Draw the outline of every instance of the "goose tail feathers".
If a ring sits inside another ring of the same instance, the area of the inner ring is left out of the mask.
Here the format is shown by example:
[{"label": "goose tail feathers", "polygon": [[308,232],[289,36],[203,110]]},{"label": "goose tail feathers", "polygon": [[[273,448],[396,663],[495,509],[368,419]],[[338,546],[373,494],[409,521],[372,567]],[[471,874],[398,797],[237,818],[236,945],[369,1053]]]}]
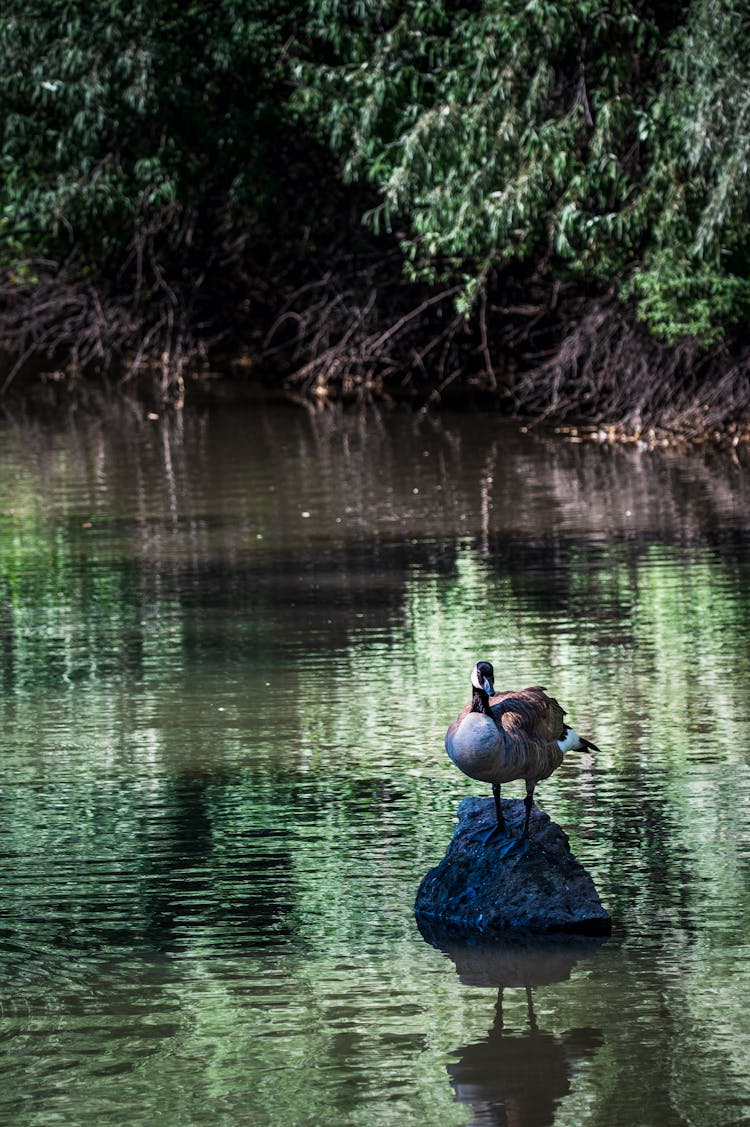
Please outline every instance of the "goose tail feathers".
[{"label": "goose tail feathers", "polygon": [[599,752],[600,749],[591,741],[581,736],[566,724],[563,730],[563,735],[558,741],[558,746],[563,753],[570,751],[592,751]]},{"label": "goose tail feathers", "polygon": [[592,742],[584,737],[579,736],[579,748],[582,750],[592,751],[596,752],[600,752],[600,748]]}]

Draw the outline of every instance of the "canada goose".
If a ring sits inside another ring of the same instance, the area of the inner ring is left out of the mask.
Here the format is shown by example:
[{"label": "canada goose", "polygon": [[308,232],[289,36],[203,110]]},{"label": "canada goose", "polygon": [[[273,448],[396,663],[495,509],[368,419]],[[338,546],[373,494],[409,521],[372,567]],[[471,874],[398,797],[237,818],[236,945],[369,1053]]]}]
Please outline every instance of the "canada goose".
[{"label": "canada goose", "polygon": [[534,790],[538,781],[548,777],[562,762],[565,751],[574,750],[599,750],[593,743],[574,732],[564,721],[564,709],[538,685],[515,692],[494,692],[494,667],[488,661],[479,661],[471,672],[472,698],[448,729],[445,738],[446,751],[456,766],[469,777],[492,784],[498,824],[486,835],[485,841],[508,835],[501,805],[501,783],[524,778],[526,785],[524,830],[518,842],[511,840],[504,848],[502,856],[527,840]]}]

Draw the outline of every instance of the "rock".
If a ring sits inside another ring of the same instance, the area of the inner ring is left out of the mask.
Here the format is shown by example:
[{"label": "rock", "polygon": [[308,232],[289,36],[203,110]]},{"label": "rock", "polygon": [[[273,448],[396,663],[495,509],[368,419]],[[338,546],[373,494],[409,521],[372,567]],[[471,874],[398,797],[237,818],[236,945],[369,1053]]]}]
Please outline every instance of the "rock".
[{"label": "rock", "polygon": [[[494,799],[469,798],[461,802],[458,809],[459,822],[442,862],[426,874],[419,887],[414,909],[419,922],[430,921],[457,928],[464,933],[492,934],[515,928],[533,932],[575,932],[588,935],[609,935],[612,921],[603,907],[590,876],[571,853],[568,838],[556,823],[536,806],[531,809],[528,850],[499,858],[500,842],[484,843],[481,836],[495,825]],[[524,808],[522,800],[503,800],[503,811],[511,835],[519,837],[523,828]]]}]

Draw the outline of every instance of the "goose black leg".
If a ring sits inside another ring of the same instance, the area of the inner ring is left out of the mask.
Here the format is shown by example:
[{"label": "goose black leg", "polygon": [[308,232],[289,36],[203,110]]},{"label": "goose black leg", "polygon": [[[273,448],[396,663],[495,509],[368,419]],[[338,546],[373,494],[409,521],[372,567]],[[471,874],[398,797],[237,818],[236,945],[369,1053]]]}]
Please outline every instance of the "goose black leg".
[{"label": "goose black leg", "polygon": [[501,791],[500,784],[493,784],[492,787],[496,810],[497,824],[485,834],[483,839],[485,844],[500,838],[506,838],[508,833],[502,809],[501,800]]},{"label": "goose black leg", "polygon": [[533,805],[533,786],[527,793],[524,799],[525,813],[525,818],[524,827],[522,835],[522,839],[528,839],[529,825],[531,812]]},{"label": "goose black leg", "polygon": [[516,853],[522,855],[526,853],[528,849],[530,816],[533,805],[533,801],[534,785],[527,783],[527,792],[524,799],[525,815],[523,831],[518,839],[514,839],[503,851],[501,855],[503,857],[511,853]]},{"label": "goose black leg", "polygon": [[[520,837],[516,838],[511,837],[500,846],[497,856],[499,860],[508,856],[517,854],[521,855],[525,854],[528,848],[528,834],[531,810],[533,805],[533,785],[527,784],[527,793],[524,799],[525,813],[524,826]],[[490,832],[485,839],[485,843],[493,838],[493,834],[497,836],[496,830]],[[496,805],[499,801],[499,786],[497,786]],[[505,824],[503,819],[503,830],[505,833]]]}]

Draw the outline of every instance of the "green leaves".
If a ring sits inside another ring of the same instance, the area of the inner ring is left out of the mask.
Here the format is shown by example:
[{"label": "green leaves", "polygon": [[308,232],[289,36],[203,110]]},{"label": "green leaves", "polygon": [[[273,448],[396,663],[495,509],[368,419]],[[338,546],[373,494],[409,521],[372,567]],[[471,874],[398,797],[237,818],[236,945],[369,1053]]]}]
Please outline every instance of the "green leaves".
[{"label": "green leaves", "polygon": [[212,5],[113,0],[7,0],[0,29],[0,265],[17,268],[20,260],[41,257],[116,274],[131,254],[132,244],[147,237],[165,207],[205,214],[206,228],[197,234],[210,241],[220,220],[215,216],[242,175],[253,179],[258,207],[269,206],[258,186],[269,184],[267,149],[277,146],[285,113],[282,91],[287,72],[278,62],[297,7],[289,2],[280,11],[267,0],[222,0]]},{"label": "green leaves", "polygon": [[750,195],[750,14],[740,0],[697,0],[679,12],[673,6],[596,0],[574,6],[559,0],[482,0],[467,11],[451,3],[351,4],[328,0],[323,18],[311,22],[317,38],[308,63],[299,67],[299,102],[341,155],[346,177],[374,182],[392,212],[410,227],[405,244],[413,275],[432,278],[461,268],[469,279],[461,304],[468,308],[488,268],[511,260],[544,262],[557,274],[574,272],[609,284],[618,278],[657,334],[672,339],[690,333],[714,341],[725,326],[745,317]]},{"label": "green leaves", "polygon": [[513,262],[623,290],[656,333],[671,340],[687,334],[712,342],[747,315],[750,244],[750,12],[740,0],[695,0],[687,6],[604,0],[478,0],[466,6],[447,0],[224,0],[212,4],[110,0],[7,0],[0,28],[0,267],[19,277],[38,256],[67,264],[67,268],[118,276],[146,241],[160,277],[167,254],[153,233],[168,230],[172,269],[183,275],[188,241],[198,262],[232,214],[237,246],[251,236],[271,243],[280,224],[279,184],[294,184],[315,224],[326,210],[329,187],[307,168],[288,166],[283,153],[290,137],[315,138],[332,146],[345,180],[372,185],[378,198],[364,218],[376,233],[398,230],[408,276],[416,280],[463,279],[462,309],[469,311],[494,267]]},{"label": "green leaves", "polygon": [[641,265],[634,273],[629,291],[639,296],[639,312],[657,334],[671,342],[690,334],[710,344],[721,338],[727,327],[746,321],[750,288],[750,231],[748,220],[750,189],[747,172],[750,165],[750,11],[736,0],[694,0],[684,25],[676,31],[665,54],[667,68],[664,83],[652,104],[648,133],[652,156],[643,181],[643,198],[652,222]]},{"label": "green leaves", "polygon": [[623,259],[613,264],[610,247],[604,263],[589,252],[597,218],[626,202],[634,182],[616,153],[629,145],[635,103],[634,76],[644,35],[630,5],[618,5],[616,15],[603,2],[573,5],[535,0],[523,5],[496,0],[459,11],[451,4],[401,4],[380,32],[374,26],[375,5],[363,5],[358,19],[345,4],[328,3],[326,24],[317,31],[329,48],[347,45],[333,63],[316,62],[299,69],[305,106],[326,126],[332,145],[342,153],[347,177],[373,180],[392,209],[410,223],[409,253],[431,276],[437,262],[462,262],[471,269],[547,253],[602,273],[624,265]]},{"label": "green leaves", "polygon": [[671,343],[689,336],[698,338],[707,346],[720,340],[725,326],[739,319],[743,320],[750,316],[750,280],[699,259],[681,256],[678,248],[669,248],[650,256],[648,266],[636,271],[627,291],[638,299],[639,314],[650,326],[655,335]]}]

